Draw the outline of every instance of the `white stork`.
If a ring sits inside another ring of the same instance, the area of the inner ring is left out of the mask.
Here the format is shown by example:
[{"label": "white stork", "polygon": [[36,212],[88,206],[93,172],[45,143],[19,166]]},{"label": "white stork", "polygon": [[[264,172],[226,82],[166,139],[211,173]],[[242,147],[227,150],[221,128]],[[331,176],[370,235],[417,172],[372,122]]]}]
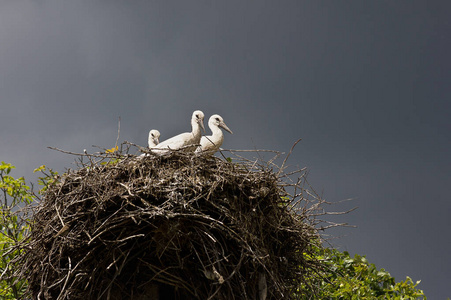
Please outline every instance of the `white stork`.
[{"label": "white stork", "polygon": [[148,142],[148,144],[149,148],[153,148],[157,146],[159,143],[160,132],[157,130],[153,129],[149,131]]},{"label": "white stork", "polygon": [[232,134],[233,133],[227,126],[224,122],[223,118],[217,114],[213,114],[209,119],[208,125],[212,132],[212,135],[208,136],[202,136],[200,143],[202,151],[210,151],[213,153],[218,151],[223,142],[224,138],[223,133],[221,129],[222,128]]},{"label": "white stork", "polygon": [[[198,110],[193,112],[191,120],[192,132],[182,133],[166,140],[158,144],[152,152],[159,153],[164,153],[168,150],[177,150],[185,147],[191,145],[197,145],[200,143],[201,135],[201,128],[205,131],[203,123],[204,115],[202,111]],[[189,151],[194,151],[196,147],[187,147],[186,150]]]}]

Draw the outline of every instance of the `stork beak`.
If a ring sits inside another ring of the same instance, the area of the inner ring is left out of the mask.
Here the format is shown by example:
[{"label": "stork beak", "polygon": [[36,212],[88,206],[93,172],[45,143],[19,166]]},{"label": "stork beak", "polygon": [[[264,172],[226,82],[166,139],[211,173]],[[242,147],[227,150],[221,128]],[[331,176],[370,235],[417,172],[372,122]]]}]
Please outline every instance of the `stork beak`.
[{"label": "stork beak", "polygon": [[205,128],[203,122],[203,120],[200,120],[198,121],[204,133],[206,133]]},{"label": "stork beak", "polygon": [[157,146],[159,143],[159,138],[155,138],[154,141]]},{"label": "stork beak", "polygon": [[220,127],[227,131],[231,134],[233,134],[233,133],[227,126],[224,122],[220,122],[219,127]]}]

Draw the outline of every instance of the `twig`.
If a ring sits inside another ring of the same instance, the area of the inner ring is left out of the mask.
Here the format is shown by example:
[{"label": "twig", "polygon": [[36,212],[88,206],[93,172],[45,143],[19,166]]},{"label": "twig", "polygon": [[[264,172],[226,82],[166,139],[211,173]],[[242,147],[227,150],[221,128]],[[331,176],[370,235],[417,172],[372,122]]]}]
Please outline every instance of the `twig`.
[{"label": "twig", "polygon": [[120,133],[120,126],[121,122],[121,118],[119,115],[118,124],[118,130],[117,137],[115,145],[115,148],[118,148],[118,144]]},{"label": "twig", "polygon": [[302,139],[298,139],[293,145],[290,150],[289,152],[282,163],[281,167],[280,168],[278,173],[277,174],[278,177],[284,169],[286,161],[287,161],[293,151],[295,147]]}]

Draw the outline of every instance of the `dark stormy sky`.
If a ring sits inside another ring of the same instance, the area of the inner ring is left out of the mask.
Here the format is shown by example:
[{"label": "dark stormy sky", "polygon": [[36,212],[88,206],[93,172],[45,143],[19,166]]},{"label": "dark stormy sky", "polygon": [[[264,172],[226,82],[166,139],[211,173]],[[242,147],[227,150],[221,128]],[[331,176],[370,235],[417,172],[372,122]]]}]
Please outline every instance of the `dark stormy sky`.
[{"label": "dark stormy sky", "polygon": [[333,245],[349,252],[364,255],[379,268],[385,268],[399,281],[408,276],[422,281],[420,285],[430,299],[450,298],[451,236],[450,166],[451,133],[451,2],[447,1],[159,1],[116,1],[6,0],[0,3],[0,159],[18,167],[13,175],[33,179],[32,170],[43,163],[59,171],[73,166],[73,157],[47,149],[52,146],[75,152],[96,151],[91,145],[112,147],[116,142],[118,118],[121,117],[121,139],[145,145],[148,131],[153,128],[159,129],[164,139],[183,131],[189,131],[189,118],[195,109],[203,110],[207,118],[216,112],[221,115],[234,134],[227,134],[223,147],[230,149],[271,149],[287,152],[298,138],[302,138],[289,161],[292,166],[309,167],[310,184],[330,202],[353,198],[352,202],[333,206],[330,210],[341,210],[356,206],[360,209],[337,220],[358,226],[332,232],[341,238],[332,240]]}]

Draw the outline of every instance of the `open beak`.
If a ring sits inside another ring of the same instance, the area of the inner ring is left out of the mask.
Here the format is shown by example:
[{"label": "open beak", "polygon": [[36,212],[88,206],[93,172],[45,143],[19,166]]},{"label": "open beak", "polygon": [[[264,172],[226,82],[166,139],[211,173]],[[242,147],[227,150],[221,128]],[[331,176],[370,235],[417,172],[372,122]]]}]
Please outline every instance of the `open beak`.
[{"label": "open beak", "polygon": [[224,122],[220,122],[219,127],[220,127],[227,131],[231,134],[233,134],[233,133],[227,126]]}]

